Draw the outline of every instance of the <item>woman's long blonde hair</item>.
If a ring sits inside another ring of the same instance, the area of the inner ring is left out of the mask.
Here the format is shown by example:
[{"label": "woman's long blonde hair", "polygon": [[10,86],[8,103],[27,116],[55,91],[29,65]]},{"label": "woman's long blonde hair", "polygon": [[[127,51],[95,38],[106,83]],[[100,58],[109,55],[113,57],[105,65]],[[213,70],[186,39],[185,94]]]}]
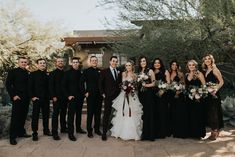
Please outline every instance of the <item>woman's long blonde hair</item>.
[{"label": "woman's long blonde hair", "polygon": [[[128,63],[131,63],[132,69],[132,71],[134,75],[133,77],[135,77],[135,73],[134,62],[132,60],[128,60],[125,65]],[[126,66],[124,71],[125,73],[125,77],[127,77],[127,73]]]},{"label": "woman's long blonde hair", "polygon": [[209,57],[211,59],[211,63],[212,69],[216,67],[215,60],[212,54],[207,54],[203,57],[202,61],[203,63],[202,64],[202,68],[205,72],[207,69],[207,64],[206,66],[204,62],[206,57]]},{"label": "woman's long blonde hair", "polygon": [[195,73],[193,75],[193,79],[199,78],[198,77],[199,72],[198,67],[198,63],[197,63],[194,59],[190,60],[187,62],[186,69],[189,74],[190,71],[188,67],[188,65],[191,61],[195,66],[195,69],[193,73]]}]

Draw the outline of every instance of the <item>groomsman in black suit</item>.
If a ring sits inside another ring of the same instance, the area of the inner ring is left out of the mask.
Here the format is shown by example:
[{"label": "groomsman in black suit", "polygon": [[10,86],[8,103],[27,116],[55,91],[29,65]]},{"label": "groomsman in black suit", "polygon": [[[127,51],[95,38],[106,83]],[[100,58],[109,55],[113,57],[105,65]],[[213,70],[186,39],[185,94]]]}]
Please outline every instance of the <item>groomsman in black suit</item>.
[{"label": "groomsman in black suit", "polygon": [[48,89],[49,91],[49,78],[48,74],[46,70],[47,66],[46,65],[46,60],[41,58],[36,61],[38,70],[33,72],[30,74],[29,85],[29,91],[30,99],[31,97],[33,103],[32,122],[31,124],[33,133],[33,138],[32,136],[33,141],[38,141],[38,132],[37,134],[38,129],[38,125],[40,110],[42,111],[43,123],[43,131],[44,135],[51,136],[51,133],[49,129],[49,115],[50,111],[49,107],[50,101],[49,94]]},{"label": "groomsman in black suit", "polygon": [[62,87],[65,95],[68,100],[68,136],[71,141],[76,141],[76,137],[74,135],[74,118],[76,114],[76,132],[79,133],[83,134],[87,133],[81,128],[81,123],[82,109],[83,105],[84,97],[81,91],[80,84],[81,75],[82,75],[80,70],[79,69],[80,61],[79,63],[79,58],[75,57],[72,60],[72,67],[70,70],[66,71],[62,84],[63,84]]},{"label": "groomsman in black suit", "polygon": [[62,82],[64,75],[64,69],[63,71],[64,65],[64,59],[62,58],[57,58],[56,61],[56,69],[50,73],[49,78],[49,85],[50,95],[53,102],[53,106],[52,125],[52,131],[53,139],[56,140],[60,140],[60,138],[58,134],[58,118],[60,115],[60,121],[61,133],[66,133],[67,131],[66,121],[67,105],[67,99],[63,93],[62,86]]},{"label": "groomsman in black suit", "polygon": [[92,126],[93,116],[94,118],[94,128],[95,132],[97,135],[101,135],[100,128],[101,111],[102,105],[102,101],[103,97],[100,95],[99,86],[99,82],[100,72],[101,72],[99,68],[97,68],[98,60],[96,56],[91,56],[90,59],[90,67],[84,71],[80,81],[81,85],[82,92],[85,96],[87,100],[87,126],[88,136],[89,138],[93,138],[93,130]]},{"label": "groomsman in black suit", "polygon": [[99,82],[99,86],[101,94],[104,98],[104,106],[103,125],[103,129],[102,140],[105,141],[107,140],[107,136],[106,134],[108,130],[109,126],[109,120],[111,115],[112,105],[112,101],[118,96],[120,92],[120,88],[119,86],[121,82],[121,76],[117,69],[116,69],[118,64],[118,60],[117,56],[112,56],[110,59],[110,67],[106,69],[101,72],[101,76]]},{"label": "groomsman in black suit", "polygon": [[29,105],[28,88],[28,82],[29,74],[27,70],[26,69],[28,62],[27,58],[23,57],[19,57],[18,62],[18,68],[12,69],[14,70],[9,71],[8,75],[6,79],[6,88],[8,92],[13,103],[10,127],[10,144],[15,145],[17,144],[16,138],[19,137],[31,137],[30,135],[26,134],[26,131],[24,127],[28,112]]}]

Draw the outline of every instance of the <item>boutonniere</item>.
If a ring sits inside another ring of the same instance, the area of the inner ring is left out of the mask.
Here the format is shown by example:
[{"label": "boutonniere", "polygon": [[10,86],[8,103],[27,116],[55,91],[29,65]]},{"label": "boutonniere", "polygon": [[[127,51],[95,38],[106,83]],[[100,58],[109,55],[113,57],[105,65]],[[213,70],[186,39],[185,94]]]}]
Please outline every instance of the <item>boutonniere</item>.
[{"label": "boutonniere", "polygon": [[118,69],[117,71],[118,75],[120,72]]},{"label": "boutonniere", "polygon": [[98,74],[99,73],[102,71],[98,70]]}]

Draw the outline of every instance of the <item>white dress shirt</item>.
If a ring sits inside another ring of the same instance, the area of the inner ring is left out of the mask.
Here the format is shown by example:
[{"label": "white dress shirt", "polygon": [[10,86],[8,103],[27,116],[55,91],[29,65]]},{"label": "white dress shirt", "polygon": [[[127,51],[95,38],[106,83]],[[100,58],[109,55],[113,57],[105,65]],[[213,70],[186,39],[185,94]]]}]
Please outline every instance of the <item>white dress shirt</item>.
[{"label": "white dress shirt", "polygon": [[110,65],[110,69],[114,79],[115,81],[117,78],[115,78],[114,69],[117,75],[118,78],[118,74],[118,73],[116,68],[112,68]]}]

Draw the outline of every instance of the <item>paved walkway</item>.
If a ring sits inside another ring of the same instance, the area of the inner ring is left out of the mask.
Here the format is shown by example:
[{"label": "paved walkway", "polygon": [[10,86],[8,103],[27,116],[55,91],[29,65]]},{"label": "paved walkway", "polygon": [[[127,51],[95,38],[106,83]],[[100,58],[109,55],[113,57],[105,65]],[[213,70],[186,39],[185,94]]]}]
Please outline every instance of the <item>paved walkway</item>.
[{"label": "paved walkway", "polygon": [[42,131],[39,132],[39,141],[35,142],[32,141],[31,138],[27,139],[17,139],[18,144],[15,146],[10,145],[8,139],[4,139],[0,140],[0,157],[217,157],[221,156],[228,157],[235,157],[235,128],[229,127],[225,127],[224,131],[221,132],[221,136],[215,141],[201,140],[201,141],[189,139],[181,139],[169,138],[157,140],[154,142],[132,141],[125,141],[109,137],[107,142],[101,141],[100,137],[96,135],[93,139],[90,139],[85,135],[76,134],[78,140],[75,142],[70,141],[67,137],[67,134],[62,134],[61,136],[62,140],[58,141],[54,141],[51,137],[42,136]]}]

